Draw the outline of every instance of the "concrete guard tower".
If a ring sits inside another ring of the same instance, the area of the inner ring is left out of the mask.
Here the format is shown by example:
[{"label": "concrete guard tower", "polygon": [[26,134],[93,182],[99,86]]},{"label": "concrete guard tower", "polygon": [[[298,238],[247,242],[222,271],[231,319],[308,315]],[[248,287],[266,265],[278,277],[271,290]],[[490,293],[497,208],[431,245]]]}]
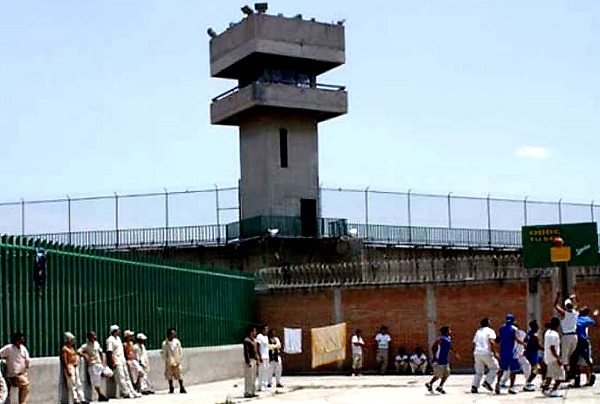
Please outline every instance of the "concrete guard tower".
[{"label": "concrete guard tower", "polygon": [[318,235],[319,219],[318,123],[347,113],[347,93],[344,86],[324,85],[316,81],[318,76],[345,63],[344,25],[304,20],[300,14],[292,18],[266,14],[267,3],[257,3],[254,10],[247,6],[241,9],[247,15],[240,23],[232,24],[225,32],[218,34],[209,28],[211,76],[237,80],[237,86],[213,99],[211,106],[211,124],[239,126],[241,172],[240,191],[241,221],[240,238],[255,236],[269,228],[278,228],[283,236],[301,236],[314,237]]}]

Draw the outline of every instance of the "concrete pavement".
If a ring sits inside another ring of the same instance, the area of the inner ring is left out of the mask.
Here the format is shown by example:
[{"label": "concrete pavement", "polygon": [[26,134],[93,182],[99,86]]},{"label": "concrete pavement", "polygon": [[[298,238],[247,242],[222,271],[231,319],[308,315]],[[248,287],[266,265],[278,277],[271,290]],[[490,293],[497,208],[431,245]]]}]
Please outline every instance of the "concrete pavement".
[{"label": "concrete pavement", "polygon": [[471,376],[456,375],[450,377],[446,384],[447,395],[430,394],[423,385],[430,377],[366,376],[354,378],[341,376],[314,377],[284,377],[285,388],[262,393],[259,398],[251,400],[243,398],[243,379],[238,379],[188,387],[188,395],[169,395],[164,392],[132,401],[143,404],[188,403],[208,404],[235,403],[258,403],[263,404],[288,403],[320,403],[339,404],[384,402],[437,403],[451,404],[476,403],[522,403],[528,400],[547,400],[551,402],[600,403],[600,387],[561,390],[562,398],[548,398],[542,395],[540,391],[532,392],[522,392],[517,395],[508,395],[505,389],[503,395],[498,396],[485,392],[476,395],[470,394]]}]

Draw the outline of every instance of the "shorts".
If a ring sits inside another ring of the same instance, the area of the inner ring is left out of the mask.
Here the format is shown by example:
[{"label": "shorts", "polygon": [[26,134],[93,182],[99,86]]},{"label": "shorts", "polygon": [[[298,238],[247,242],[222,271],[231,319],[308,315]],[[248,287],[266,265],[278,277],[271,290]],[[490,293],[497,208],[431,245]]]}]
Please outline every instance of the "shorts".
[{"label": "shorts", "polygon": [[526,356],[526,358],[532,366],[534,366],[538,365],[541,361],[541,357],[539,353],[537,353],[530,355]]},{"label": "shorts", "polygon": [[547,364],[547,369],[546,378],[549,378],[555,380],[561,381],[565,381],[566,377],[565,376],[565,371],[563,367],[559,366],[557,362],[552,362]]},{"label": "shorts", "polygon": [[363,365],[363,355],[358,353],[356,353],[352,355],[352,365],[353,369],[361,369]]},{"label": "shorts", "polygon": [[433,368],[434,376],[437,378],[441,378],[448,377],[450,374],[451,369],[449,364],[444,365],[440,365],[436,363],[434,365],[433,363]]},{"label": "shorts", "polygon": [[509,371],[514,372],[519,371],[521,367],[520,366],[519,360],[516,358],[505,358],[501,357],[499,362],[500,370],[505,371]]}]

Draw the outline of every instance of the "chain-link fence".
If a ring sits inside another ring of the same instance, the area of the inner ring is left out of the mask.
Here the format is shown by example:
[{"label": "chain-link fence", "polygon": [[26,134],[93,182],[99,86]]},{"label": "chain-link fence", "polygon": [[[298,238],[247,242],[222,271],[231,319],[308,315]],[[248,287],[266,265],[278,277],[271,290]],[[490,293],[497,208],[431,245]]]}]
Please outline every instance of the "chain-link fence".
[{"label": "chain-link fence", "polygon": [[[136,245],[220,243],[226,241],[225,225],[239,220],[238,188],[234,187],[226,188],[215,188],[208,189],[124,195],[120,194],[86,197],[0,203],[0,234],[16,234],[38,236],[64,243],[101,246],[116,245]],[[321,216],[328,218],[344,218],[350,223],[363,225],[367,232],[375,225],[414,228],[426,228],[519,231],[522,225],[559,223],[590,222],[600,215],[600,205],[540,201],[457,196],[451,193],[444,195],[422,194],[409,192],[387,192],[368,189],[321,188]]]}]

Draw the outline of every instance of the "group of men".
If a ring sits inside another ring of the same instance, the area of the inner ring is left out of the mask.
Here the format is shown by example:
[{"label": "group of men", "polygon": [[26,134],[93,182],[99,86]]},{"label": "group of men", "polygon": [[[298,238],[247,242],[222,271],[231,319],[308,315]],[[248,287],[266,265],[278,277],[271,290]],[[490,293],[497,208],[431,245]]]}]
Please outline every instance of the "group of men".
[{"label": "group of men", "polygon": [[[84,394],[81,376],[86,377],[97,397],[98,401],[104,402],[110,400],[101,392],[102,378],[114,380],[122,398],[137,398],[147,394],[154,394],[153,386],[149,379],[150,363],[148,352],[145,345],[147,338],[143,333],[138,333],[134,341],[135,333],[129,330],[124,331],[124,341],[120,340],[120,326],[112,325],[106,343],[106,356],[93,331],[88,332],[87,340],[80,348],[76,350],[76,337],[70,332],[64,333],[64,344],[61,350],[60,360],[61,368],[61,383],[66,390],[66,395],[63,399],[73,403],[87,403],[93,399]],[[0,358],[6,361],[6,372],[9,384],[5,383],[4,378],[0,376],[0,403],[6,402],[10,386],[18,389],[18,403],[26,404],[29,393],[29,381],[26,374],[30,364],[29,354],[25,345],[25,335],[20,332],[15,332],[10,344],[0,349]],[[175,329],[170,328],[166,334],[166,338],[162,344],[161,356],[165,364],[165,376],[169,384],[169,393],[175,393],[174,381],[179,383],[180,393],[186,393],[182,378],[183,350]],[[80,358],[84,359],[84,371],[79,370]]]},{"label": "group of men", "polygon": [[281,378],[282,372],[281,341],[267,325],[263,325],[258,332],[256,327],[250,326],[247,330],[247,335],[243,342],[244,352],[244,376],[245,382],[244,397],[249,398],[258,397],[257,392],[265,391],[273,386],[273,378],[275,375],[276,387],[282,389]]},{"label": "group of men", "polygon": [[[394,361],[396,372],[400,374],[408,374],[408,373],[424,375],[428,369],[429,363],[426,355],[422,348],[417,347],[412,355],[409,355],[404,347],[400,347]],[[388,364],[390,345],[392,340],[388,327],[384,325],[380,328],[379,332],[374,338],[377,348],[376,355],[376,359],[380,373],[385,374],[388,369]],[[352,364],[352,376],[360,376],[362,373],[365,342],[363,338],[361,329],[357,329],[351,338]]]},{"label": "group of men", "polygon": [[558,388],[561,383],[573,380],[571,387],[581,387],[580,375],[582,369],[587,375],[587,386],[592,386],[596,380],[593,373],[588,329],[597,323],[593,318],[598,316],[599,310],[592,311],[588,306],[578,307],[575,294],[564,301],[564,305],[559,305],[560,292],[557,292],[554,308],[558,314],[545,324],[545,330],[540,338],[539,327],[536,321],[530,321],[528,333],[519,328],[513,314],[507,314],[505,324],[499,329],[498,336],[491,327],[490,319],[482,319],[473,340],[474,350],[475,374],[472,385],[472,393],[478,393],[483,376],[487,372],[483,387],[500,395],[505,382],[509,379],[508,394],[517,394],[515,387],[516,373],[521,371],[525,379],[524,391],[535,391],[534,382],[537,372],[542,376],[542,392],[552,397],[559,397]]}]

